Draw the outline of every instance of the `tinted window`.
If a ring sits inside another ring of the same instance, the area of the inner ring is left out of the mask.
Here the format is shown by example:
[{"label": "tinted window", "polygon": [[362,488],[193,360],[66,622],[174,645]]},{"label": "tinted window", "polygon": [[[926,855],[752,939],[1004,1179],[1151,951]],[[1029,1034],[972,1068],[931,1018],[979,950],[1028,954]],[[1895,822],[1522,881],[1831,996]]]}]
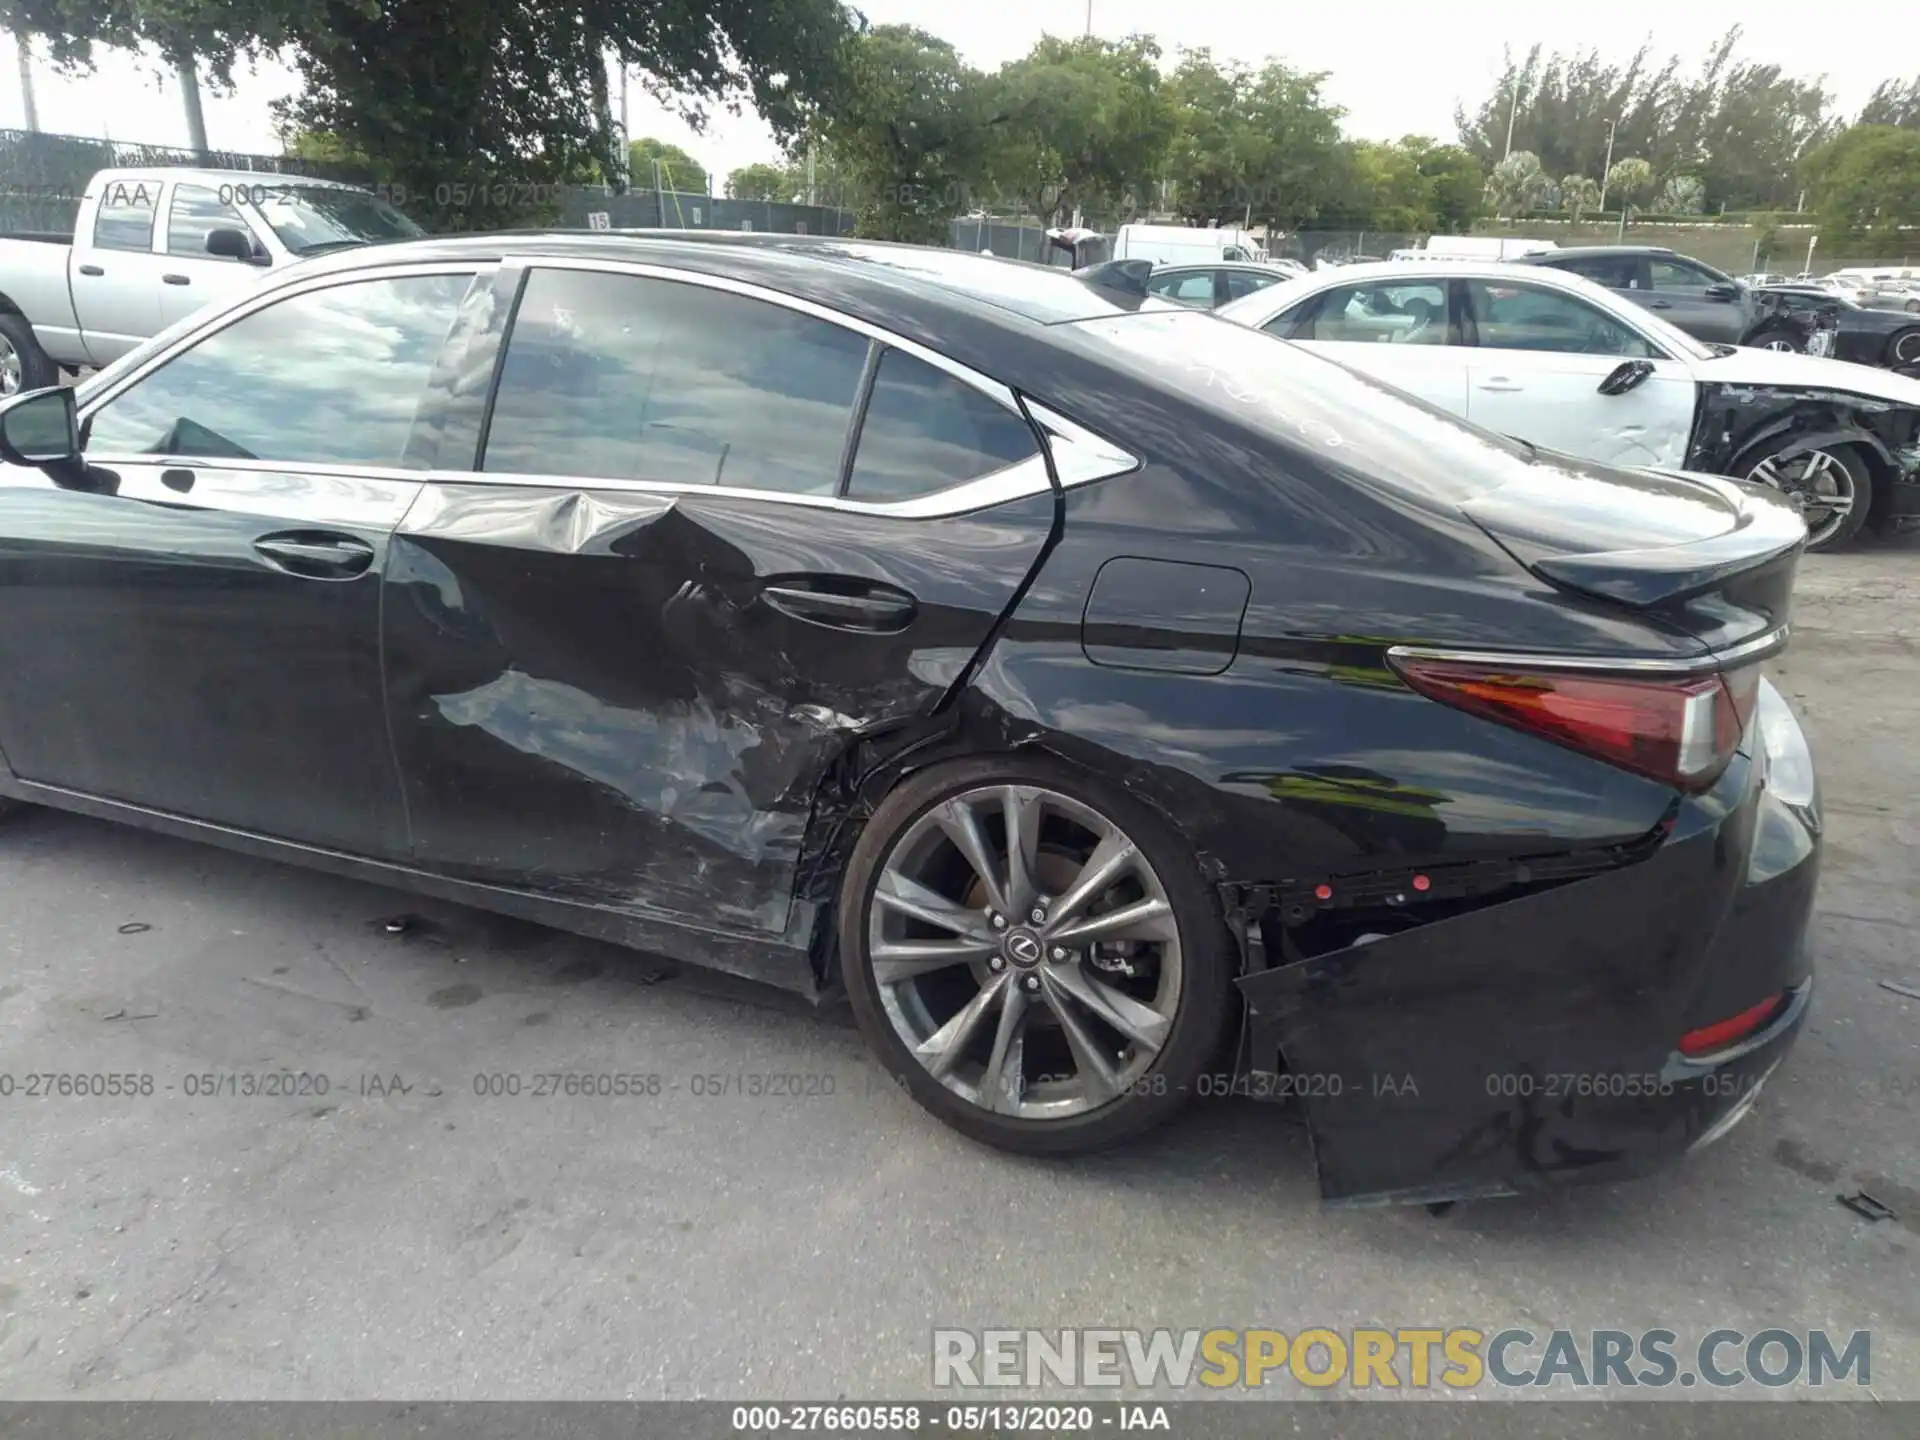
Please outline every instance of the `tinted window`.
[{"label": "tinted window", "polygon": [[178,185],[174,191],[168,222],[168,252],[173,255],[212,258],[207,250],[207,237],[214,229],[227,228],[250,234],[247,225],[235,207],[222,201],[217,191],[200,186]]},{"label": "tinted window", "polygon": [[1209,308],[1214,304],[1215,293],[1213,272],[1209,270],[1196,271],[1175,271],[1149,277],[1148,285],[1149,293],[1183,304]]},{"label": "tinted window", "polygon": [[1581,298],[1529,286],[1474,280],[1468,282],[1470,302],[1477,326],[1479,346],[1486,348],[1647,358],[1655,354],[1648,344],[1627,327]]},{"label": "tinted window", "polygon": [[535,269],[528,281],[510,335],[484,459],[485,470],[833,494],[837,487],[842,451],[868,349],[868,340],[839,326],[762,301],[686,283],[606,273]]},{"label": "tinted window", "polygon": [[1630,256],[1613,257],[1593,257],[1570,260],[1558,264],[1555,268],[1560,268],[1582,276],[1604,286],[1619,289],[1634,288],[1638,277],[1638,260]]},{"label": "tinted window", "polygon": [[1447,308],[1444,284],[1383,280],[1334,288],[1322,294],[1316,315],[1293,338],[1341,343],[1369,342],[1443,345],[1447,343]]},{"label": "tinted window", "polygon": [[114,181],[102,193],[95,220],[93,242],[96,247],[136,251],[149,251],[152,243],[154,221],[160,187],[157,182]]},{"label": "tinted window", "polygon": [[243,317],[173,358],[94,413],[87,447],[91,452],[160,454],[383,466],[401,466],[417,404],[471,277],[465,274],[370,279],[294,296]]},{"label": "tinted window", "polygon": [[870,501],[894,501],[927,494],[1004,468],[1037,454],[1033,434],[1023,419],[976,389],[904,352],[889,349],[882,358],[861,432],[847,497]]},{"label": "tinted window", "polygon": [[1655,258],[1649,262],[1651,288],[1664,291],[1703,294],[1711,286],[1725,282],[1721,277],[1689,262]]},{"label": "tinted window", "polygon": [[1278,274],[1269,275],[1250,271],[1227,271],[1225,275],[1228,299],[1238,299],[1266,288],[1278,282],[1282,277]]}]

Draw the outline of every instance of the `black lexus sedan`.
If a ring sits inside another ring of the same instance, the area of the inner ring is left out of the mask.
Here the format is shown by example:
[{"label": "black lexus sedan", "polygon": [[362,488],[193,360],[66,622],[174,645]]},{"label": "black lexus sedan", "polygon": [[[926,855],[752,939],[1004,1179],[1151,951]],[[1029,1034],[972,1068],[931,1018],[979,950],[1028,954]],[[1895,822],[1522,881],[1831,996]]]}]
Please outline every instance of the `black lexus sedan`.
[{"label": "black lexus sedan", "polygon": [[551,923],[830,998],[844,992],[873,1051],[927,1109],[974,1137],[1017,1151],[1071,1153],[1137,1136],[1197,1096],[1297,1097],[1328,1198],[1438,1200],[1636,1171],[1710,1141],[1742,1116],[1804,1023],[1819,826],[1815,779],[1798,725],[1759,667],[1784,644],[1803,522],[1773,494],[1732,481],[1610,470],[1484,433],[1271,337],[1146,296],[986,257],[813,238],[547,235],[444,237],[315,259],[168,331],[77,388],[15,397],[0,413],[0,793]]},{"label": "black lexus sedan", "polygon": [[1813,285],[1780,284],[1755,290],[1756,323],[1745,343],[1759,347],[1828,354],[1835,358],[1888,369],[1920,379],[1920,313],[1864,307],[1843,296]]}]

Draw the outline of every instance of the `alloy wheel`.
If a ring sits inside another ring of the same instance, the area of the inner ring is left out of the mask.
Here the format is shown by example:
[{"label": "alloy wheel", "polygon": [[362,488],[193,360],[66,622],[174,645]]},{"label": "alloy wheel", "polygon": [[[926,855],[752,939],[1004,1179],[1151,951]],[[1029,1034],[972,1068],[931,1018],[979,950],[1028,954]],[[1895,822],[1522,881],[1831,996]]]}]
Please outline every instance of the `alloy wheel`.
[{"label": "alloy wheel", "polygon": [[1781,352],[1799,352],[1800,346],[1790,338],[1776,337],[1767,341],[1761,348],[1772,351]]},{"label": "alloy wheel", "polygon": [[1781,491],[1798,507],[1808,527],[1810,547],[1820,545],[1842,526],[1853,511],[1857,497],[1853,476],[1839,459],[1826,451],[1814,451],[1785,460],[1771,457],[1758,463],[1747,477]]},{"label": "alloy wheel", "polygon": [[19,393],[23,387],[24,365],[21,355],[9,337],[0,333],[0,396],[7,396]]},{"label": "alloy wheel", "polygon": [[1168,1040],[1182,996],[1182,948],[1174,908],[1162,879],[1129,835],[1096,810],[1057,791],[1021,783],[968,789],[933,806],[903,831],[881,862],[869,912],[867,956],[886,1018],[915,1060],[950,1092],[990,1113],[1028,1120],[1057,1120],[1093,1111],[1127,1094],[1153,1064]]}]

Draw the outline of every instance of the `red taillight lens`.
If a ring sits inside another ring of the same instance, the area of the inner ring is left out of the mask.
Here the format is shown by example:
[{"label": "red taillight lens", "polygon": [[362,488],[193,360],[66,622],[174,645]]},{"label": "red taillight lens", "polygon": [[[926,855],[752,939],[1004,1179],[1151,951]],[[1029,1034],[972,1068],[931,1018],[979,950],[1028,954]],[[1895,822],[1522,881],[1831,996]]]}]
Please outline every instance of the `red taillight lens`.
[{"label": "red taillight lens", "polygon": [[1402,657],[1394,665],[1412,689],[1435,700],[1531,733],[1686,790],[1709,788],[1731,759],[1756,705],[1760,674],[1758,666],[1702,676],[1672,678],[1563,673]]},{"label": "red taillight lens", "polygon": [[1707,1054],[1727,1047],[1758,1031],[1778,1013],[1782,1000],[1781,995],[1775,995],[1735,1015],[1688,1032],[1681,1037],[1678,1047],[1682,1054],[1696,1056]]}]

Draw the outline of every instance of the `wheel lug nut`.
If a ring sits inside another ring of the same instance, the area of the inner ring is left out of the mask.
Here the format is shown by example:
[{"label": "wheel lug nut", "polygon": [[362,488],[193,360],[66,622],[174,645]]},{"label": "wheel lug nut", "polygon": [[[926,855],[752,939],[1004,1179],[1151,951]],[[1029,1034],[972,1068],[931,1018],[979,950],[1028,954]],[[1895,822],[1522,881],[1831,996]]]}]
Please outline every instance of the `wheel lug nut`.
[{"label": "wheel lug nut", "polygon": [[999,955],[995,955],[990,958],[989,963],[990,969],[997,972],[1003,970],[1006,964],[1005,958]]},{"label": "wheel lug nut", "polygon": [[1061,947],[1055,947],[1051,953],[1051,958],[1055,961],[1065,961],[1068,957],[1068,953],[1066,949]]},{"label": "wheel lug nut", "polygon": [[998,929],[1004,929],[1007,925],[1007,918],[997,913],[993,913],[990,917],[990,922],[993,928]]},{"label": "wheel lug nut", "polygon": [[1037,992],[1040,988],[1040,981],[1037,976],[1028,975],[1023,982],[1023,988],[1029,992]]},{"label": "wheel lug nut", "polygon": [[1044,908],[1037,906],[1031,911],[1030,917],[1033,923],[1038,924],[1044,923],[1046,919],[1046,912]]}]

